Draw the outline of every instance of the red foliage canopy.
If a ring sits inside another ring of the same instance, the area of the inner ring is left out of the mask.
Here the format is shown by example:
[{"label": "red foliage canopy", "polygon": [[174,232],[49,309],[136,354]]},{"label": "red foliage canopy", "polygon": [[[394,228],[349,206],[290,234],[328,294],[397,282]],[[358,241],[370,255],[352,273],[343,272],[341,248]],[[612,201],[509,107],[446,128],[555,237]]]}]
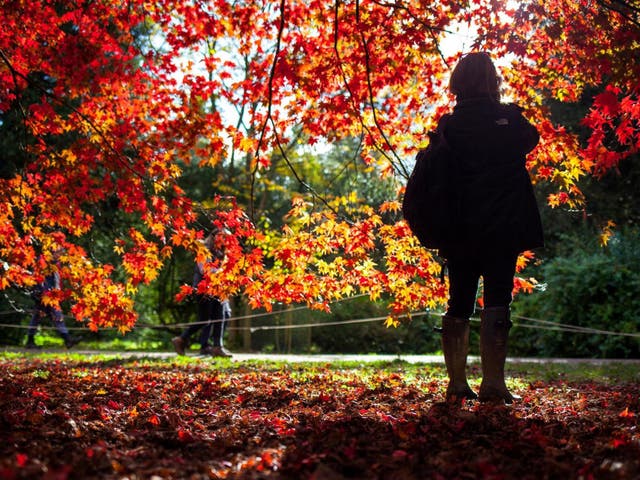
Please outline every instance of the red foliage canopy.
[{"label": "red foliage canopy", "polygon": [[[530,170],[535,180],[552,182],[558,189],[548,198],[551,206],[583,200],[575,182],[584,175],[601,175],[640,146],[639,64],[630,60],[640,57],[638,11],[624,1],[552,0],[511,3],[492,0],[426,2],[283,0],[279,2],[144,0],[122,2],[9,0],[2,3],[3,28],[0,32],[0,128],[11,129],[16,148],[3,159],[15,169],[0,180],[0,289],[32,286],[53,262],[53,253],[63,248],[59,267],[67,286],[62,299],[72,300],[74,315],[94,328],[115,324],[126,330],[136,322],[132,296],[141,282],[150,283],[177,246],[203,258],[202,229],[196,221],[199,206],[178,185],[182,164],[195,163],[205,168],[237,158],[245,159],[251,193],[276,153],[283,156],[295,130],[301,130],[310,144],[350,137],[361,138],[360,157],[365,164],[398,179],[398,196],[417,147],[452,100],[444,91],[449,71],[462,51],[443,51],[442,45],[460,25],[467,24],[477,33],[468,49],[485,49],[499,59],[507,92],[540,127],[543,140],[530,159]],[[420,248],[399,216],[397,197],[376,209],[346,194],[344,198],[314,204],[295,196],[285,229],[273,233],[261,228],[251,205],[216,196],[211,206],[232,233],[223,274],[211,276],[208,288],[217,295],[245,294],[254,308],[277,302],[307,302],[322,309],[332,300],[358,292],[394,298],[391,315],[441,303],[446,291],[438,281],[440,267],[430,253]],[[604,87],[583,122],[592,131],[585,147],[574,136],[550,121],[544,98],[575,101],[589,84]],[[95,224],[96,214],[117,207],[130,221],[130,231],[116,234],[112,245],[121,258],[118,269],[93,258],[80,246]],[[531,286],[521,278],[519,287]]]}]

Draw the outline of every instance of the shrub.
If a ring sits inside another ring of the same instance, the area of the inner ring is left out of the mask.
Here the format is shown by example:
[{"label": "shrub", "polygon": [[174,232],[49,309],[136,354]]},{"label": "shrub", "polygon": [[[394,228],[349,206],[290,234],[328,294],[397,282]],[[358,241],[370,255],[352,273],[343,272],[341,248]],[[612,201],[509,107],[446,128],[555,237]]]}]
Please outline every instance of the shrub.
[{"label": "shrub", "polygon": [[618,332],[637,333],[640,324],[640,236],[637,231],[618,232],[606,248],[589,248],[550,260],[540,269],[540,277],[546,288],[531,295],[518,298],[513,304],[514,324],[521,327],[512,329],[510,353],[514,355],[531,355],[569,357],[640,358],[640,340],[635,337],[588,333],[565,332],[551,329],[555,325],[537,325],[546,328],[523,328],[530,322],[518,321],[518,316],[547,320],[555,323]]}]

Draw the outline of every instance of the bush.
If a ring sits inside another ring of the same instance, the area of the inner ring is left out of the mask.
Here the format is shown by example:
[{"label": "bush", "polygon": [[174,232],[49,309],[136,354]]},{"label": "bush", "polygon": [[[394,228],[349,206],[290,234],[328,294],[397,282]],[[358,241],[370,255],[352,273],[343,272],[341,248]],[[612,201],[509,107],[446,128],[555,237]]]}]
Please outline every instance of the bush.
[{"label": "bush", "polygon": [[[386,327],[383,320],[378,320],[365,323],[355,323],[319,328],[313,331],[313,341],[320,351],[327,353],[369,353],[392,354],[421,354],[432,353],[440,348],[440,336],[433,331],[434,324],[440,322],[435,316],[417,316],[410,321],[405,320],[397,327]],[[389,313],[385,305],[370,302],[367,297],[360,298],[335,304],[332,308],[332,312],[327,321],[336,322],[358,319],[384,317]]]},{"label": "bush", "polygon": [[636,337],[556,331],[551,329],[554,325],[536,325],[547,329],[522,327],[531,324],[523,320],[517,321],[519,316],[551,321],[555,323],[618,332],[637,333],[640,324],[640,237],[637,231],[618,232],[605,249],[600,247],[577,250],[567,256],[555,258],[542,266],[539,279],[543,281],[546,288],[531,295],[519,297],[513,304],[514,325],[521,327],[512,329],[510,355],[609,358],[640,358],[640,340]]},{"label": "bush", "polygon": [[[393,354],[421,354],[432,353],[440,348],[440,336],[432,330],[435,323],[441,323],[436,316],[416,316],[410,321],[405,320],[397,328],[385,327],[383,318],[389,313],[384,303],[374,303],[364,296],[331,304],[331,313],[308,310],[292,310],[287,323],[286,309],[281,314],[254,320],[252,326],[255,330],[251,336],[252,350],[267,352],[369,354],[370,353]],[[286,326],[288,322],[293,325],[313,324],[315,327],[278,330],[270,329],[271,325]],[[231,348],[239,346],[231,334],[229,344]],[[352,324],[351,320],[376,319]]]}]

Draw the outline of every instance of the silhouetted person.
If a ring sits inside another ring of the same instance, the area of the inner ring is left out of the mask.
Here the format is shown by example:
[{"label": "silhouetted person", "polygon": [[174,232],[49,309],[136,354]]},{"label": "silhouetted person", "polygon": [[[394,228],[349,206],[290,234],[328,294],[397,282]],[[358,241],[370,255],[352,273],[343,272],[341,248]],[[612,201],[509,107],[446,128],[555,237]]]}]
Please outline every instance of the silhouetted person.
[{"label": "silhouetted person", "polygon": [[[456,104],[451,114],[445,115],[439,124],[457,162],[458,174],[456,182],[459,210],[454,238],[439,252],[447,261],[450,285],[448,308],[442,320],[442,344],[449,380],[446,396],[448,400],[465,398],[483,401],[512,403],[513,397],[505,385],[504,376],[508,334],[511,327],[510,310],[518,253],[543,246],[543,235],[540,217],[526,165],[526,155],[537,145],[539,138],[538,130],[526,120],[517,105],[500,103],[500,81],[493,62],[487,53],[479,52],[463,56],[451,74],[449,89],[456,97]],[[466,364],[469,340],[469,318],[473,314],[480,277],[482,277],[484,307],[481,313],[480,350],[483,376],[478,396],[469,387],[466,376]]]},{"label": "silhouetted person", "polygon": [[[196,293],[198,309],[198,323],[190,326],[179,336],[173,338],[172,343],[176,352],[180,355],[184,355],[191,335],[200,329],[200,354],[222,357],[228,357],[232,355],[223,347],[223,340],[226,321],[225,313],[230,313],[230,308],[227,301],[226,312],[224,303],[217,298],[201,293]],[[224,245],[222,239],[223,232],[216,229],[208,235],[204,242],[210,254],[209,260],[222,260],[224,256]],[[197,290],[204,277],[206,263],[196,263],[194,271],[193,288]],[[211,337],[213,344],[208,343]]]},{"label": "silhouetted person", "polygon": [[60,289],[60,276],[57,270],[44,277],[44,281],[37,285],[32,294],[34,301],[34,311],[30,321],[27,340],[25,347],[28,349],[36,349],[41,348],[35,342],[35,336],[38,327],[43,318],[48,317],[59,333],[63,338],[66,348],[72,348],[80,339],[71,336],[64,322],[62,311],[57,307],[45,303],[43,298],[50,291]]}]

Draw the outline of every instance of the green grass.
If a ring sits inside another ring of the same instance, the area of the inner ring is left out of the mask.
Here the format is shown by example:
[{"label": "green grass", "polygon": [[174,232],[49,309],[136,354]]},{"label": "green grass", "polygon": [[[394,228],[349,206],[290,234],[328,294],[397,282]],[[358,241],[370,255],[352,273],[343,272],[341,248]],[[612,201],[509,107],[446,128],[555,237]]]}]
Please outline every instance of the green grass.
[{"label": "green grass", "polygon": [[[288,370],[292,377],[301,378],[312,377],[320,372],[328,372],[337,377],[349,378],[356,374],[360,378],[375,384],[379,375],[397,374],[404,383],[420,382],[430,378],[446,378],[446,370],[442,363],[410,363],[402,360],[386,361],[376,361],[290,362],[271,360],[248,360],[240,362],[229,359],[213,359],[194,356],[173,356],[169,358],[157,358],[142,354],[134,356],[127,354],[101,353],[87,355],[71,351],[51,352],[23,351],[25,352],[0,352],[0,360],[14,360],[18,363],[23,358],[36,358],[45,363],[49,362],[64,361],[93,364],[133,365],[156,369],[169,369],[179,366],[192,366],[203,370],[230,371],[244,369],[271,372]],[[591,382],[609,385],[621,383],[640,382],[640,364],[633,362],[622,362],[612,361],[595,363],[584,360],[570,363],[511,363],[507,362],[506,369],[507,382],[513,387],[521,387],[537,382]],[[472,386],[477,386],[481,378],[480,364],[472,363],[469,369],[469,378]]]},{"label": "green grass", "polygon": [[547,382],[556,380],[577,381],[591,381],[608,384],[613,384],[621,382],[640,382],[640,363],[634,362],[624,362],[612,360],[607,362],[597,363],[581,360],[576,362],[566,363],[524,363],[507,365],[508,373],[515,374],[525,378],[534,378],[538,380]]},{"label": "green grass", "polygon": [[[166,339],[150,338],[142,338],[138,335],[128,334],[130,335],[108,334],[101,337],[103,338],[96,338],[94,334],[90,332],[84,331],[80,333],[74,331],[70,334],[82,337],[79,347],[84,349],[108,351],[146,351],[150,352],[165,351],[171,347],[169,335]],[[46,349],[53,348],[64,348],[64,341],[56,332],[49,330],[41,330],[37,335],[35,340],[36,344]],[[22,341],[21,345],[23,345],[25,340]]]}]

